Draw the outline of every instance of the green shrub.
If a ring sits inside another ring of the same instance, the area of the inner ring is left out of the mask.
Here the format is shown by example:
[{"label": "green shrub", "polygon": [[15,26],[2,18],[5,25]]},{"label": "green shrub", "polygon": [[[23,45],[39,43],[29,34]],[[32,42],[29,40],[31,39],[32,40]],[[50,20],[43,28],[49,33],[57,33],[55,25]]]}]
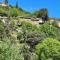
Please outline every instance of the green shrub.
[{"label": "green shrub", "polygon": [[11,8],[10,10],[10,14],[9,12],[10,16],[14,17],[18,16],[18,14],[15,8]]},{"label": "green shrub", "polygon": [[41,26],[40,27],[40,31],[44,33],[46,33],[44,34],[48,37],[57,38],[58,33],[59,35],[58,29],[51,24],[49,23],[51,22],[48,22],[46,23]]},{"label": "green shrub", "polygon": [[0,37],[1,41],[4,35],[4,24],[0,19]]},{"label": "green shrub", "polygon": [[26,28],[24,29],[30,32],[31,31],[38,31],[38,27],[37,26],[32,24],[28,22],[23,21],[22,23],[22,27],[23,29]]},{"label": "green shrub", "polygon": [[8,8],[3,8],[5,7],[0,6],[0,15],[3,16],[8,16],[8,14],[6,13],[8,13],[7,10],[8,12]]},{"label": "green shrub", "polygon": [[20,43],[24,43],[23,33],[18,33],[17,35],[17,39],[18,39]]},{"label": "green shrub", "polygon": [[38,60],[50,60],[48,59],[55,60],[60,60],[60,42],[57,40],[52,38],[48,38],[46,39],[41,43],[36,46],[36,52],[39,58]]},{"label": "green shrub", "polygon": [[2,41],[0,41],[0,60],[23,60],[23,58],[21,54],[20,56],[19,49],[16,45],[11,43],[11,40],[10,40],[6,38]]},{"label": "green shrub", "polygon": [[0,20],[0,31],[3,31],[4,27],[4,23]]}]

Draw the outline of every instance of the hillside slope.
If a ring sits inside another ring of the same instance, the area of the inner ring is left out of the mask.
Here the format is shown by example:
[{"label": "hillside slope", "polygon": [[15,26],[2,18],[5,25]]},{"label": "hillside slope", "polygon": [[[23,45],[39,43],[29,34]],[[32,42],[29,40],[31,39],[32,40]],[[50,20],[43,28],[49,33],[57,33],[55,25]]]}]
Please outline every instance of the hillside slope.
[{"label": "hillside slope", "polygon": [[31,15],[29,14],[31,13],[27,12],[21,8],[11,7],[4,7],[0,6],[0,16],[13,16],[11,17],[16,16],[24,16],[25,17]]}]

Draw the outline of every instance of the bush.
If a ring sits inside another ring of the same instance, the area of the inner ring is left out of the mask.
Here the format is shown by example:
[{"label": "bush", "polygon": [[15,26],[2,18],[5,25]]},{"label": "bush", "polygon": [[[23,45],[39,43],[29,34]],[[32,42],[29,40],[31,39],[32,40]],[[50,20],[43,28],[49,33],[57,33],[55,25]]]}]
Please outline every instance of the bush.
[{"label": "bush", "polygon": [[7,12],[8,10],[8,8],[3,8],[5,7],[0,6],[0,15],[3,16],[8,16]]},{"label": "bush", "polygon": [[45,36],[43,33],[35,31],[27,33],[27,42],[26,40],[27,43],[30,47],[30,51],[34,51],[35,47],[38,43],[40,43],[44,40]]},{"label": "bush", "polygon": [[19,48],[15,45],[11,43],[11,40],[9,40],[6,38],[2,41],[0,41],[0,60],[23,60],[22,54],[21,56],[19,53]]},{"label": "bush", "polygon": [[17,39],[18,39],[20,43],[24,43],[23,33],[18,33],[17,35]]},{"label": "bush", "polygon": [[36,46],[36,52],[39,58],[38,60],[50,60],[48,59],[55,60],[60,60],[60,42],[55,39],[52,38],[48,38],[46,39],[41,43]]},{"label": "bush", "polygon": [[28,22],[23,21],[22,24],[22,29],[24,29],[30,32],[31,31],[38,31],[38,27],[37,26],[32,24]]},{"label": "bush", "polygon": [[18,16],[18,14],[15,8],[11,8],[10,11],[10,16],[14,17]]},{"label": "bush", "polygon": [[46,33],[44,34],[48,37],[54,38],[57,38],[58,34],[59,34],[58,29],[51,24],[49,23],[51,22],[48,22],[46,23],[41,26],[40,27],[40,31],[44,33]]},{"label": "bush", "polygon": [[2,39],[4,35],[4,24],[0,19],[0,39]]},{"label": "bush", "polygon": [[3,31],[4,27],[4,23],[0,20],[0,31]]}]

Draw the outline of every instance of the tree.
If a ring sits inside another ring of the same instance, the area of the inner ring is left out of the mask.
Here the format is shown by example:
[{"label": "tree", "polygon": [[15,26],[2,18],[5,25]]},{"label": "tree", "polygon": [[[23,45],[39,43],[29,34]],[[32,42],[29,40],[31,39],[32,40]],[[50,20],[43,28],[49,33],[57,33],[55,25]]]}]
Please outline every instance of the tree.
[{"label": "tree", "polygon": [[5,0],[4,3],[8,5],[8,0]]},{"label": "tree", "polygon": [[44,9],[41,9],[35,12],[34,15],[36,15],[37,18],[41,18],[45,21],[49,20],[48,19],[48,10],[46,8],[42,8]]},{"label": "tree", "polygon": [[16,2],[16,8],[18,8],[18,0]]}]

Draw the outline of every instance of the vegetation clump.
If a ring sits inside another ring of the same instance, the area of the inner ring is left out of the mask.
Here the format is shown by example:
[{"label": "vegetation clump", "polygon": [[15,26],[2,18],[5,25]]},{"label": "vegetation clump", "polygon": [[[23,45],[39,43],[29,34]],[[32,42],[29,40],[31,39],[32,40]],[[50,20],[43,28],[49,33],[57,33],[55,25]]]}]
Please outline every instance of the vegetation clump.
[{"label": "vegetation clump", "polygon": [[[48,16],[48,10],[46,8],[40,9],[41,10],[35,12],[31,14],[32,13],[27,12],[21,8],[20,9],[16,3],[16,7],[12,6],[8,6],[6,7],[0,6],[0,16],[3,17],[7,17],[7,19],[0,19],[0,60],[60,60],[60,40],[59,42],[60,38],[60,28],[58,28],[56,22],[51,23],[51,22],[48,21],[49,17]],[[44,22],[44,24],[38,25],[31,23],[31,21],[30,21],[33,16],[35,16],[34,19],[36,18],[37,20],[41,18]],[[5,3],[8,4],[8,0],[5,0]],[[22,18],[17,18],[20,17]],[[29,20],[28,22],[26,21]],[[28,16],[28,20],[27,18]]]},{"label": "vegetation clump", "polygon": [[36,46],[36,52],[38,55],[38,60],[47,60],[51,59],[52,60],[60,60],[60,42],[57,40],[52,38],[48,38],[46,39],[41,43]]}]

